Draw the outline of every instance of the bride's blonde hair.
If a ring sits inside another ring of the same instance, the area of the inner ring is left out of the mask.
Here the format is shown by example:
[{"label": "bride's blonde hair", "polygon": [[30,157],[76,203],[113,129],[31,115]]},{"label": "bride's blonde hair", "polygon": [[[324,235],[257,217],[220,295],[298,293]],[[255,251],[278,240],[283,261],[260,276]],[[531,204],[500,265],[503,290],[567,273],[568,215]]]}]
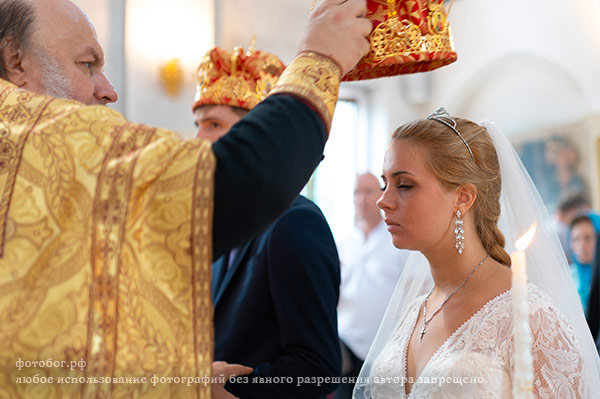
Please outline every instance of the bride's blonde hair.
[{"label": "bride's blonde hair", "polygon": [[450,187],[454,187],[469,183],[473,184],[477,189],[477,197],[473,207],[475,227],[483,246],[493,259],[509,267],[511,263],[510,255],[504,250],[505,238],[498,226],[498,221],[500,214],[500,206],[501,180],[498,159],[494,145],[486,129],[478,124],[465,119],[453,118],[456,122],[456,129],[462,136],[472,151],[473,158],[464,142],[451,128],[436,120],[420,120],[403,125],[394,132],[392,140],[406,140],[425,149],[428,155],[424,161],[425,166],[444,184]]}]

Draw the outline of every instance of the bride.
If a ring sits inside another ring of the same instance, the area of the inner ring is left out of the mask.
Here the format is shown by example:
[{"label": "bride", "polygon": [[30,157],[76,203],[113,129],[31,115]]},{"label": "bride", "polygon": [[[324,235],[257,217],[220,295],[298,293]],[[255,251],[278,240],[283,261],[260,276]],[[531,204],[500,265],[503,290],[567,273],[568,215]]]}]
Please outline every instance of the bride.
[{"label": "bride", "polygon": [[510,255],[505,249],[505,242],[511,245],[535,221],[539,222],[538,232],[527,252],[529,324],[532,335],[533,379],[533,398],[600,398],[600,363],[557,237],[553,236],[544,222],[548,216],[534,186],[509,142],[494,124],[479,125],[464,119],[452,118],[442,107],[429,117],[403,126],[396,130],[385,157],[382,177],[384,185],[378,204],[382,210],[395,247],[420,251],[406,266],[357,382],[353,398],[512,398],[513,359]]}]

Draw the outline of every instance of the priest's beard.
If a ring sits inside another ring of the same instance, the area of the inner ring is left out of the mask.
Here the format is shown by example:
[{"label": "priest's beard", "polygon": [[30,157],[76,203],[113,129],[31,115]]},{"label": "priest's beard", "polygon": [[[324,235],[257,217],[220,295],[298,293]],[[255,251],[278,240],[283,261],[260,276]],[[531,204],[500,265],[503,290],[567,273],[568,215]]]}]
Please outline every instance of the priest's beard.
[{"label": "priest's beard", "polygon": [[57,61],[46,53],[44,50],[36,49],[35,54],[42,69],[42,82],[46,95],[61,99],[70,99],[74,98],[71,94],[72,90],[70,78],[65,74],[63,69]]}]

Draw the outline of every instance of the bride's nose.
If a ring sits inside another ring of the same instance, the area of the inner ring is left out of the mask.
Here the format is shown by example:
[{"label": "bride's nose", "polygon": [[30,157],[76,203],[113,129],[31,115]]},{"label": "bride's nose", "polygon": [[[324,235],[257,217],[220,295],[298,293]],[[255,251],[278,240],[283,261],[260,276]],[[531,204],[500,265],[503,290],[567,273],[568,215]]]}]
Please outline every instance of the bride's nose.
[{"label": "bride's nose", "polygon": [[380,209],[385,211],[391,209],[392,200],[389,197],[388,191],[387,189],[382,192],[382,193],[380,197],[377,201],[377,205]]}]

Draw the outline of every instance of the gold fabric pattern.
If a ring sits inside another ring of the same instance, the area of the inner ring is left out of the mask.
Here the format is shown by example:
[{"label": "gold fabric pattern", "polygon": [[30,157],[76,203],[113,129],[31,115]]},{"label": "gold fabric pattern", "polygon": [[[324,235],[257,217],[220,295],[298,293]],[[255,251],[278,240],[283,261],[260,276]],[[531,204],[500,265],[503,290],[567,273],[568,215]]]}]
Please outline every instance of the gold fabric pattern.
[{"label": "gold fabric pattern", "polygon": [[303,52],[297,56],[285,70],[273,89],[270,94],[286,93],[298,96],[313,105],[325,123],[328,133],[330,129],[334,110],[337,102],[339,91],[339,85],[341,78],[341,70],[338,64],[330,58],[313,52]]},{"label": "gold fabric pattern", "polygon": [[[31,128],[30,120],[34,121],[38,118],[45,106],[41,101],[35,102],[32,101],[32,95],[25,92],[19,92],[15,98],[14,102],[8,103],[4,100],[9,96],[9,91],[3,91],[0,97],[0,103],[2,106],[0,109],[0,187],[2,192],[2,196],[0,200],[0,257],[4,251],[5,236],[8,222],[6,217],[12,194],[16,176],[17,168],[17,161],[21,156],[23,146]],[[9,125],[19,125],[20,131],[16,132],[11,132]],[[30,104],[26,107],[24,104]]]},{"label": "gold fabric pattern", "polygon": [[3,252],[0,263],[0,398],[210,398],[208,380],[212,359],[212,305],[210,299],[210,279],[213,181],[215,160],[207,141],[183,141],[174,133],[127,122],[121,115],[103,106],[87,107],[75,102],[54,99],[25,92],[0,79],[0,221]]}]

